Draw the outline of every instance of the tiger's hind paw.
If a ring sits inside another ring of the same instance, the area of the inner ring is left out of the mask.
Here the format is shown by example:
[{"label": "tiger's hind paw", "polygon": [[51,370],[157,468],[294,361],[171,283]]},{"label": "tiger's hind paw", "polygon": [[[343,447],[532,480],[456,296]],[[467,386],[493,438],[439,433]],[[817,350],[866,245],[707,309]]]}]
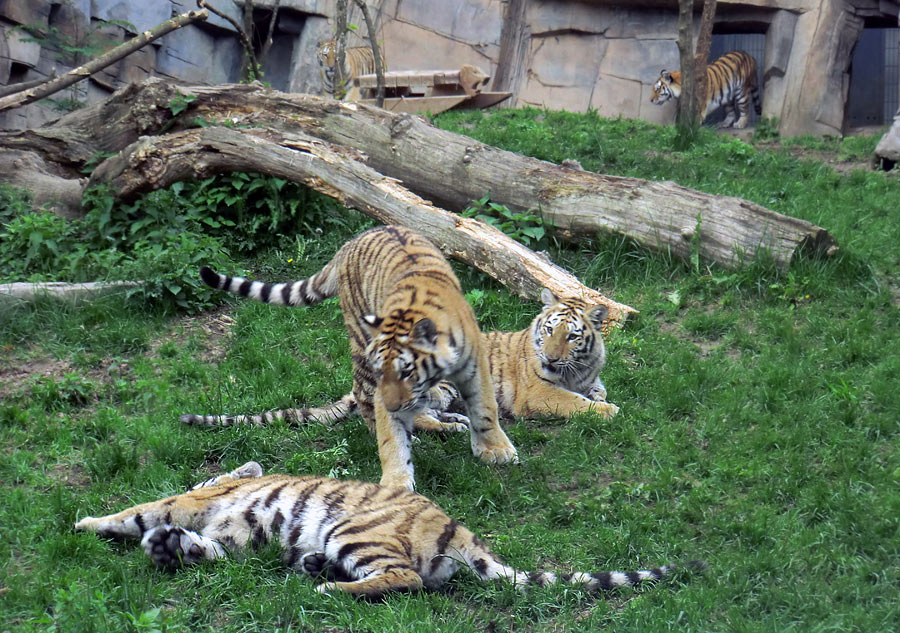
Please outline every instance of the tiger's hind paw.
[{"label": "tiger's hind paw", "polygon": [[166,569],[175,569],[182,566],[195,564],[206,558],[218,558],[225,555],[225,550],[221,545],[212,540],[178,526],[162,525],[147,530],[142,537],[141,545],[145,552],[157,566]]},{"label": "tiger's hind paw", "polygon": [[440,432],[464,432],[468,430],[468,426],[469,418],[463,415],[430,409],[426,413],[416,416],[414,423],[414,427],[416,431]]},{"label": "tiger's hind paw", "polygon": [[316,552],[308,552],[302,556],[301,565],[303,572],[312,577],[317,577],[324,574],[327,575],[331,567],[325,553],[318,551]]},{"label": "tiger's hind paw", "polygon": [[447,432],[464,432],[468,431],[470,421],[468,417],[462,414],[443,411],[432,411],[431,414],[444,426],[439,430]]}]

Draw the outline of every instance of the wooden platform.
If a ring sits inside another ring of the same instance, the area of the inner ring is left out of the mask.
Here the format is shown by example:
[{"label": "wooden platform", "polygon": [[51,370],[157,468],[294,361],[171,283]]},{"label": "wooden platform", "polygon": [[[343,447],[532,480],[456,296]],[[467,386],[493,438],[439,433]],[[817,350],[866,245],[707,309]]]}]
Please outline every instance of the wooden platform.
[{"label": "wooden platform", "polygon": [[[483,91],[490,77],[474,66],[465,65],[458,70],[390,71],[385,73],[385,92],[384,109],[397,112],[415,113],[422,112],[438,113],[456,107],[481,109],[499,103],[508,98],[512,93]],[[354,78],[354,85],[360,89],[360,102],[374,105],[377,88],[376,74],[367,74]]]}]

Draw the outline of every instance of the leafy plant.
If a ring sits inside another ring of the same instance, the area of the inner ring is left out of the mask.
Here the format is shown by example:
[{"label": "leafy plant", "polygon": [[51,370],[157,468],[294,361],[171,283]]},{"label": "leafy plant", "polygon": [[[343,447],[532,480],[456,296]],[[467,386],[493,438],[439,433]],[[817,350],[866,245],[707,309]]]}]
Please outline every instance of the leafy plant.
[{"label": "leafy plant", "polygon": [[780,138],[779,126],[780,122],[778,117],[762,117],[756,124],[753,131],[753,138],[754,142],[762,142],[775,141]]},{"label": "leafy plant", "polygon": [[32,24],[18,25],[11,28],[23,31],[29,35],[24,41],[36,43],[55,52],[55,56],[62,62],[73,64],[78,64],[98,56],[116,46],[118,42],[111,40],[108,34],[104,33],[103,28],[108,25],[115,25],[136,34],[138,30],[132,23],[122,20],[106,20],[99,22],[73,37],[66,36],[57,27]]},{"label": "leafy plant", "polygon": [[546,233],[543,218],[531,210],[524,212],[514,212],[504,205],[496,203],[490,201],[490,193],[482,198],[471,203],[462,213],[463,217],[475,218],[497,228],[512,238],[526,245],[530,246],[532,242],[538,242],[544,238]]},{"label": "leafy plant", "polygon": [[169,101],[168,107],[172,115],[176,116],[187,109],[197,98],[197,96],[193,94],[188,94],[184,95],[178,94]]},{"label": "leafy plant", "polygon": [[76,231],[73,225],[62,218],[50,212],[44,211],[32,212],[28,212],[13,218],[0,227],[0,240],[4,244],[0,250],[0,267],[8,271],[17,270],[32,273],[44,273],[53,271],[58,266],[58,261],[73,250],[76,244],[73,239]]},{"label": "leafy plant", "polygon": [[29,212],[32,210],[31,194],[26,190],[6,184],[0,184],[0,225],[14,218]]}]

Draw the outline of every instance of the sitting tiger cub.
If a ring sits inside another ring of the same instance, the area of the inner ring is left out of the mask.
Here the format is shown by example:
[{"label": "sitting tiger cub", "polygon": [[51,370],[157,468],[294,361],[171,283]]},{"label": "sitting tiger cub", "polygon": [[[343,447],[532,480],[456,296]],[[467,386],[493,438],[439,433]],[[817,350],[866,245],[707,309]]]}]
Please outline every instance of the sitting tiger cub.
[{"label": "sitting tiger cub", "polygon": [[413,489],[414,481],[410,445],[414,425],[440,427],[442,422],[428,415],[445,397],[439,383],[444,379],[454,383],[467,407],[472,452],[488,463],[503,463],[517,460],[517,452],[498,423],[498,410],[490,373],[488,357],[473,310],[463,296],[458,279],[440,251],[424,237],[402,226],[384,226],[370,229],[345,244],[325,267],[308,279],[288,283],[272,284],[221,275],[205,267],[200,270],[201,279],[209,286],[268,303],[304,307],[338,295],[349,337],[353,369],[353,395],[364,419],[375,434],[382,468],[381,484]]},{"label": "sitting tiger cub", "polygon": [[227,556],[228,552],[261,545],[273,539],[283,547],[285,565],[293,570],[331,578],[317,587],[320,592],[341,591],[374,599],[390,591],[438,588],[464,564],[484,580],[506,578],[518,587],[564,583],[584,586],[590,590],[604,590],[660,579],[675,569],[671,564],[646,571],[554,574],[547,572],[522,573],[504,564],[481,540],[426,498],[410,491],[356,481],[342,481],[324,477],[273,475],[263,477],[260,465],[251,461],[232,472],[202,483],[187,493],[135,506],[107,517],[86,517],[75,523],[75,529],[93,531],[104,536],[140,538],[143,549],[158,566],[170,569]]},{"label": "sitting tiger cub", "polygon": [[[618,412],[618,407],[606,401],[607,392],[598,375],[606,362],[605,348],[600,327],[609,312],[603,304],[593,305],[574,297],[559,299],[545,287],[541,296],[544,307],[528,328],[514,332],[495,331],[481,334],[483,344],[488,350],[490,369],[500,412],[503,417],[522,416],[565,415],[592,410],[609,419]],[[300,423],[312,420],[327,424],[343,419],[354,412],[356,404],[353,394],[347,394],[336,402],[321,408],[276,410],[257,415],[221,416],[184,415],[180,418],[183,423],[224,427],[233,424],[265,424],[277,419]],[[448,382],[437,385],[442,391],[429,415],[443,422],[443,426],[423,427],[427,430],[464,430],[465,416],[446,412],[457,405],[457,390]]]}]

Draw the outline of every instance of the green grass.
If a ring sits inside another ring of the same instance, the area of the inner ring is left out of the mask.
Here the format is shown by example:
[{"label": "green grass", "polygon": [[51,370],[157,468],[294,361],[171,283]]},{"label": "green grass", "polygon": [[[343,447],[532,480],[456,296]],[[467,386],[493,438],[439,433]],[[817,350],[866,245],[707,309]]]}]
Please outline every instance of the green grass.
[{"label": "green grass", "polygon": [[[809,219],[833,231],[842,249],[832,260],[802,258],[781,275],[761,261],[736,272],[682,262],[609,236],[568,249],[547,241],[549,254],[590,285],[642,311],[609,340],[604,382],[621,413],[609,422],[590,415],[547,421],[518,420],[505,424],[523,463],[493,468],[472,458],[467,437],[422,437],[414,449],[419,489],[483,537],[509,562],[524,569],[626,569],[702,557],[710,568],[649,589],[594,597],[556,586],[524,593],[462,573],[445,592],[392,596],[377,604],[315,593],[313,581],[286,572],[272,548],[242,559],[170,573],[155,570],[135,543],[115,543],[70,529],[74,521],[183,490],[194,482],[254,458],[270,472],[330,474],[372,480],[380,477],[374,443],[358,417],[338,427],[198,429],[179,425],[180,413],[252,412],[299,403],[324,404],[350,387],[350,365],[341,316],[335,301],[297,311],[238,301],[197,317],[176,316],[144,303],[113,297],[76,308],[50,302],[0,309],[0,479],[0,631],[600,631],[889,631],[900,624],[900,389],[900,309],[898,299],[900,181],[892,174],[835,171],[823,163],[792,157],[790,142],[759,148],[703,131],[702,144],[686,153],[670,152],[673,131],[636,122],[525,110],[443,115],[438,121],[485,141],[552,160],[576,158],[588,169],[678,182],[713,192],[744,196],[783,212]],[[238,264],[266,279],[301,277],[317,270],[352,233],[331,232],[317,240],[311,232]],[[475,272],[458,269],[485,328],[525,328],[539,307],[519,300]]]}]

